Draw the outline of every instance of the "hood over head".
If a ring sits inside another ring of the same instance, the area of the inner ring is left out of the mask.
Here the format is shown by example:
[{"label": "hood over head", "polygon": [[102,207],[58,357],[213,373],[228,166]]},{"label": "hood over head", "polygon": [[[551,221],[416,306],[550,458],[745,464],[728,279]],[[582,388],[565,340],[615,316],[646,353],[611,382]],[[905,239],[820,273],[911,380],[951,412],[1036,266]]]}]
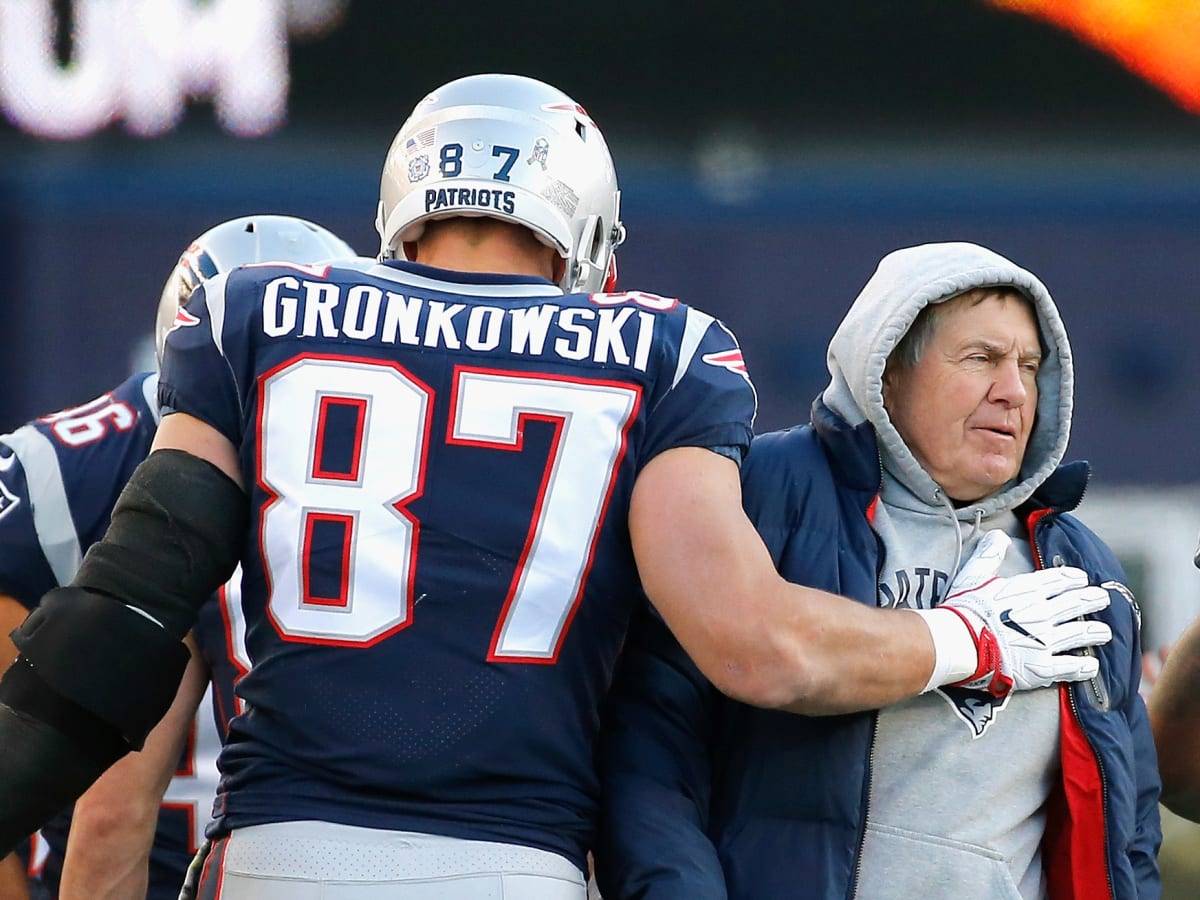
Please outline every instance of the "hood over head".
[{"label": "hood over head", "polygon": [[1014,286],[1033,303],[1045,352],[1037,377],[1039,395],[1036,419],[1018,477],[999,490],[958,510],[961,518],[1013,509],[1029,497],[1061,462],[1068,442],[1073,404],[1073,368],[1067,333],[1049,292],[1036,276],[989,249],[967,242],[930,243],[897,250],[884,257],[840,324],[826,353],[831,380],[823,395],[826,405],[853,425],[869,421],[877,431],[883,464],[921,503],[946,508],[945,495],[908,449],[883,406],[883,374],[888,357],[925,306],[943,302],[977,287]]}]

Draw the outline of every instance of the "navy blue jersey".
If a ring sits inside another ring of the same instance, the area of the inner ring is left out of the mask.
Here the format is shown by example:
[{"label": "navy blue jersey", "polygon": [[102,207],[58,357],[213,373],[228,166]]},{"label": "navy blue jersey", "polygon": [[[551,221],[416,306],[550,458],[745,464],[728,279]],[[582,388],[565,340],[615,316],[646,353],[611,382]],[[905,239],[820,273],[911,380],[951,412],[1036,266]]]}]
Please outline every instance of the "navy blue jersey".
[{"label": "navy blue jersey", "polygon": [[142,373],[86,404],[35,420],[0,439],[0,591],[32,609],[47,590],[70,582],[88,547],[104,535],[110,520],[112,507],[129,477],[148,452],[157,426],[154,373]]},{"label": "navy blue jersey", "polygon": [[[156,373],[141,373],[89,403],[35,420],[0,439],[0,594],[7,594],[31,609],[45,592],[71,581],[88,547],[106,532],[116,500],[135,467],[148,455],[157,426]],[[203,654],[213,671],[215,702],[202,704],[178,767],[164,799],[150,861],[150,898],[176,898],[188,864],[203,838],[217,784],[216,755],[232,709],[232,683],[241,670],[232,658],[242,629],[226,627],[230,619],[216,600],[204,606],[194,634]],[[48,852],[38,867],[40,879],[56,893],[65,855],[70,816],[62,814],[46,826],[42,833]],[[237,625],[240,609],[232,621]]]},{"label": "navy blue jersey", "polygon": [[676,301],[642,293],[567,296],[543,279],[455,274],[407,263],[386,263],[363,270],[257,264],[211,280],[193,295],[169,336],[159,395],[164,410],[184,411],[209,423],[234,442],[252,498],[252,521],[243,552],[243,600],[253,667],[239,688],[248,710],[235,721],[221,758],[222,786],[211,836],[258,823],[307,819],[524,844],[562,853],[582,867],[598,792],[591,758],[599,707],[640,588],[626,522],[635,475],[655,454],[679,446],[710,447],[737,457],[749,442],[756,400],[735,339],[719,322]]}]

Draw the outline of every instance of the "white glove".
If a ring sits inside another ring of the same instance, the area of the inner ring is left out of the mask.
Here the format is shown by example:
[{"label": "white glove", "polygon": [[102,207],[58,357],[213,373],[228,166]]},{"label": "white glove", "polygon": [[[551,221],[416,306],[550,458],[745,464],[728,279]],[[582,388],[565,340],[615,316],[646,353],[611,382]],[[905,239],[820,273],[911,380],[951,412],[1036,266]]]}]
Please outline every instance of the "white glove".
[{"label": "white glove", "polygon": [[944,602],[936,609],[957,613],[969,629],[976,651],[976,668],[965,679],[948,682],[957,686],[986,690],[1000,698],[1013,689],[1026,690],[1064,681],[1086,680],[1097,676],[1100,662],[1092,655],[1076,655],[1068,651],[1096,646],[1112,639],[1111,629],[1104,623],[1079,618],[1109,606],[1110,598],[1106,589],[1088,585],[1088,575],[1077,567],[1054,567],[1005,578],[996,575],[1012,540],[1004,533],[995,529],[985,535],[953,581]]}]

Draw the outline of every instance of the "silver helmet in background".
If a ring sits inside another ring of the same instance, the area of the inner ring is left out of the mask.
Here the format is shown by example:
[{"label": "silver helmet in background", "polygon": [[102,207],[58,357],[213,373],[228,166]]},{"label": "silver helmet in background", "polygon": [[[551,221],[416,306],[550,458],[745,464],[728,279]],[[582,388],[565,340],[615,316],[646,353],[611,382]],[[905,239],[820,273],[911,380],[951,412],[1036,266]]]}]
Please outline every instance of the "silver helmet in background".
[{"label": "silver helmet in background", "polygon": [[326,229],[307,220],[291,216],[263,214],[236,218],[217,225],[197,237],[182,254],[167,280],[161,295],[156,316],[155,341],[156,359],[161,363],[166,336],[175,320],[176,312],[197,286],[216,275],[249,263],[276,261],[305,264],[353,257],[357,254],[347,243]]}]

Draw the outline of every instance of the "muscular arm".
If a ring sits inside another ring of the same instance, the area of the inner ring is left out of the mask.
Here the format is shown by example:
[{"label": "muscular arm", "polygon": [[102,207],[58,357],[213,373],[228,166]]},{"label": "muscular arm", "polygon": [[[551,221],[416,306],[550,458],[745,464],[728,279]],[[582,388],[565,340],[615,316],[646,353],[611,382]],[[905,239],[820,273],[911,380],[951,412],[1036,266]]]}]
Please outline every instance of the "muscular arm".
[{"label": "muscular arm", "polygon": [[105,772],[75,804],[59,894],[60,900],[142,900],[148,888],[148,866],[162,798],[174,773],[210,675],[190,636],[187,641],[192,657],[171,708],[147,738],[142,750],[125,756]]},{"label": "muscular arm", "polygon": [[240,487],[245,488],[241,473],[236,449],[225,436],[208,424],[190,415],[182,413],[173,413],[164,417],[156,433],[150,452],[166,449],[183,450],[213,464]]},{"label": "muscular arm", "polygon": [[670,449],[647,463],[634,488],[629,523],[639,570],[647,594],[691,658],[720,691],[743,702],[809,714],[834,714],[884,706],[922,691],[934,667],[934,646],[928,627],[911,611],[873,609],[842,597],[787,582],[776,571],[761,538],[742,511],[738,467],[731,461],[703,448]]},{"label": "muscular arm", "polygon": [[1148,702],[1150,720],[1156,746],[1162,785],[1162,803],[1178,815],[1200,823],[1200,618],[1188,626],[1168,655]]}]

